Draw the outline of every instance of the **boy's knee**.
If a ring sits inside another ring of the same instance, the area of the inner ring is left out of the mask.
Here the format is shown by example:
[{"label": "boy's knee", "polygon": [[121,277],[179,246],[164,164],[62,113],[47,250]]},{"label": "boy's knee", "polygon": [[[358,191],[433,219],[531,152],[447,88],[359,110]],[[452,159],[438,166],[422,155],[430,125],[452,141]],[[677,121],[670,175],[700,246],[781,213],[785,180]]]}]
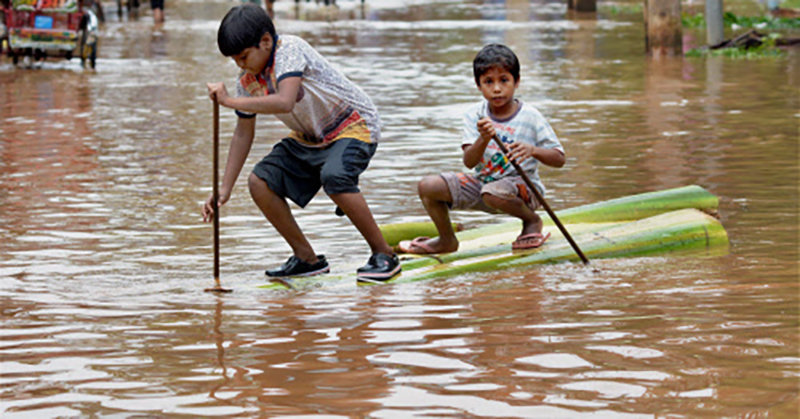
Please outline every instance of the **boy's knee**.
[{"label": "boy's knee", "polygon": [[441,176],[437,175],[428,175],[423,178],[418,184],[418,194],[421,196],[426,196],[430,195],[434,193],[443,187],[446,187],[445,181]]},{"label": "boy's knee", "polygon": [[501,197],[488,193],[482,193],[481,198],[485,204],[492,208],[496,209],[500,209],[507,201],[507,200]]}]

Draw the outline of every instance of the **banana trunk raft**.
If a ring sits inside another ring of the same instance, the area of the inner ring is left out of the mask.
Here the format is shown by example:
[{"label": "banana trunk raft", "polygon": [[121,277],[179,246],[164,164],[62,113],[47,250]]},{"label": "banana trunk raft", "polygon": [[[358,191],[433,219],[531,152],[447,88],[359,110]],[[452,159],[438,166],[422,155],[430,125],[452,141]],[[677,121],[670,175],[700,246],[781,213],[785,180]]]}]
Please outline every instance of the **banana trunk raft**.
[{"label": "banana trunk raft", "polygon": [[[721,255],[727,253],[728,239],[726,231],[716,217],[719,201],[717,197],[699,186],[694,185],[684,187],[635,195],[576,207],[556,212],[559,219],[589,260],[596,259],[650,256],[669,254],[688,255]],[[460,243],[459,251],[441,255],[401,255],[403,272],[386,283],[401,283],[448,277],[467,273],[506,270],[539,264],[581,261],[549,216],[542,214],[546,230],[553,234],[541,248],[513,251],[510,244],[521,231],[521,221],[488,225],[456,233]],[[267,289],[299,289],[321,287],[351,286],[356,280],[354,267],[347,273],[275,280],[260,287]],[[435,236],[431,223],[400,223],[380,226],[383,234],[390,245],[419,236]]]}]

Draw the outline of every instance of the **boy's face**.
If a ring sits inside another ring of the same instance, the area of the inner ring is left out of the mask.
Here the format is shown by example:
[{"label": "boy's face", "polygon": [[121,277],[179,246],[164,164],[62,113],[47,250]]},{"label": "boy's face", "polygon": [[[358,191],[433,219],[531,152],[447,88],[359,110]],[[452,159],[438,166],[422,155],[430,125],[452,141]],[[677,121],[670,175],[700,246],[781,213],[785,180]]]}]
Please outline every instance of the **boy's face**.
[{"label": "boy's face", "polygon": [[239,68],[248,73],[254,75],[261,74],[269,61],[273,43],[273,39],[269,33],[265,33],[262,38],[257,47],[248,47],[238,54],[231,56]]},{"label": "boy's face", "polygon": [[488,102],[493,114],[498,115],[504,115],[505,113],[514,109],[514,93],[519,84],[514,78],[510,72],[499,66],[494,66],[479,77],[479,89],[484,97]]}]

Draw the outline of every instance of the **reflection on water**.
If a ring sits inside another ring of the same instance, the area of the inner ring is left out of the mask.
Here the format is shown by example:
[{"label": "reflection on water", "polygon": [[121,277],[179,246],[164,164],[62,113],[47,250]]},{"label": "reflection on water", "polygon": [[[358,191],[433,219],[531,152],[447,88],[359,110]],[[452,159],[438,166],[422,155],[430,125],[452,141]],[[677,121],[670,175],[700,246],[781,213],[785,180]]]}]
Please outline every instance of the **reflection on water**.
[{"label": "reflection on water", "polygon": [[[200,223],[199,206],[210,189],[211,107],[205,96],[204,82],[234,79],[235,65],[215,52],[215,30],[229,2],[181,2],[168,4],[165,27],[154,31],[147,7],[140,19],[109,20],[103,28],[97,72],[79,70],[76,62],[48,62],[25,70],[0,61],[0,293],[3,326],[0,330],[0,411],[3,417],[272,417],[284,415],[327,415],[333,417],[547,417],[758,416],[795,417],[798,412],[798,101],[798,55],[741,62],[723,58],[651,60],[644,56],[640,13],[599,13],[597,18],[567,18],[565,4],[534,1],[478,2],[369,1],[362,12],[360,3],[340,0],[340,12],[303,2],[299,14],[292,2],[276,2],[278,31],[303,36],[368,92],[381,110],[385,139],[361,183],[378,222],[421,221],[427,218],[415,195],[416,183],[423,175],[461,168],[458,134],[462,108],[478,98],[469,64],[479,46],[492,41],[508,43],[522,59],[521,99],[536,104],[554,125],[570,158],[564,169],[544,169],[551,206],[561,208],[652,190],[699,183],[721,197],[721,215],[731,240],[730,256],[709,259],[655,258],[596,261],[597,275],[571,264],[402,285],[272,293],[258,289],[265,268],[284,261],[290,250],[258,213],[241,181],[222,217],[222,282],[236,291],[222,299],[202,292],[212,281],[211,227]],[[296,216],[314,245],[342,273],[364,261],[369,250],[352,225],[334,215],[332,202],[322,194]],[[247,165],[253,165],[285,131],[275,119],[259,118],[259,137]],[[485,214],[455,213],[456,220],[471,226],[493,219]],[[232,112],[222,112],[222,133],[229,133],[236,121]]]}]

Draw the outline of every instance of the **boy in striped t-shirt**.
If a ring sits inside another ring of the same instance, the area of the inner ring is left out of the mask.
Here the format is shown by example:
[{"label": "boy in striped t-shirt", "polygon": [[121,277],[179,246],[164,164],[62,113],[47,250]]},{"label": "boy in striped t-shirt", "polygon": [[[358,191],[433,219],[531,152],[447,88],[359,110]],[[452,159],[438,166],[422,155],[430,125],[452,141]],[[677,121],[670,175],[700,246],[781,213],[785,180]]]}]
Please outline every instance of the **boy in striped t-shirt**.
[{"label": "boy in striped t-shirt", "polygon": [[[253,170],[248,179],[251,196],[266,217],[292,248],[293,254],[281,268],[265,271],[271,277],[305,276],[328,272],[329,267],[324,255],[317,255],[297,224],[286,201],[287,197],[301,207],[305,207],[321,187],[358,229],[370,247],[372,254],[367,264],[356,271],[361,279],[386,281],[401,271],[398,259],[384,239],[358,186],[359,175],[366,169],[377,148],[380,135],[380,121],[376,107],[365,93],[331,65],[305,41],[298,37],[289,35],[278,36],[269,15],[260,6],[245,4],[231,9],[221,22],[218,34],[218,45],[222,54],[233,59],[242,71],[237,79],[235,96],[230,96],[223,83],[208,83],[209,96],[221,105],[235,110],[238,118],[219,195],[219,205],[224,204],[230,197],[233,186],[250,151],[255,134],[255,118],[257,114],[273,114],[291,130]],[[213,216],[213,197],[209,197],[203,208],[204,220],[208,221]]]}]

